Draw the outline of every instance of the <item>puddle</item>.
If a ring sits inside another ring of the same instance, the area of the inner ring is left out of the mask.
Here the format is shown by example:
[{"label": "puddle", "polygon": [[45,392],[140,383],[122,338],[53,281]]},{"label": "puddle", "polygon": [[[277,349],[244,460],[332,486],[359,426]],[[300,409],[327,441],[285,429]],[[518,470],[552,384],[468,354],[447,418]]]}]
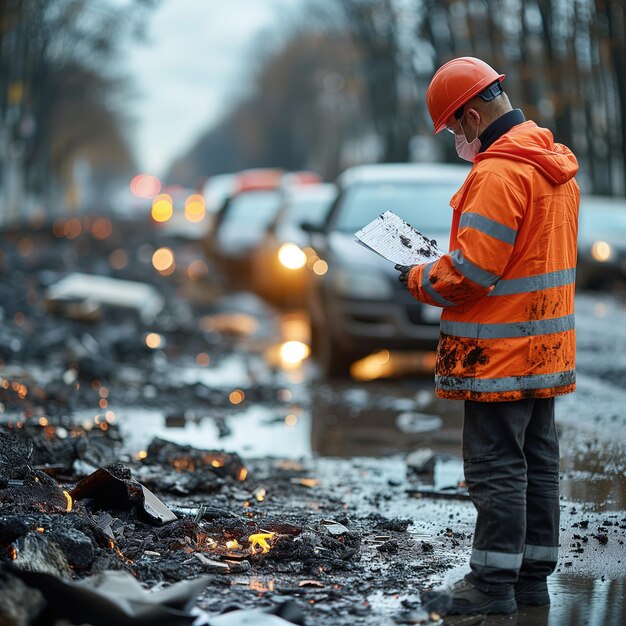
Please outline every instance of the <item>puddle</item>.
[{"label": "puddle", "polygon": [[419,448],[429,447],[459,455],[462,421],[462,403],[447,403],[435,398],[432,392],[432,382],[416,380],[361,383],[357,385],[338,385],[311,389],[312,439],[312,449],[317,455],[336,457],[369,456],[385,456],[401,453],[407,453]]},{"label": "puddle", "polygon": [[234,355],[221,360],[219,367],[212,368],[201,368],[193,366],[189,367],[180,367],[172,371],[170,375],[172,383],[176,383],[190,385],[200,383],[209,387],[230,386],[235,387],[240,386],[244,386],[250,383],[250,374],[243,361],[239,355]]},{"label": "puddle", "polygon": [[[626,580],[584,577],[554,574],[548,580],[551,603],[549,607],[537,607],[519,606],[517,615],[509,616],[488,616],[481,626],[622,626],[625,622],[624,617],[626,609]],[[446,576],[444,584],[447,585],[463,576],[468,571],[466,567],[456,568]],[[448,617],[444,622],[450,626],[461,623],[459,618]]]},{"label": "puddle", "polygon": [[167,427],[164,412],[152,409],[112,407],[124,439],[126,449],[132,454],[146,449],[153,437],[160,437],[184,445],[193,445],[200,448],[211,449],[222,449],[239,453],[243,457],[253,458],[266,456],[270,457],[299,458],[311,456],[311,422],[308,412],[299,412],[292,407],[288,409],[268,408],[256,405],[226,418],[230,432],[228,436],[220,436],[220,430],[214,420],[207,418],[187,421],[179,427]]},{"label": "puddle", "polygon": [[568,446],[572,451],[561,459],[561,493],[568,500],[581,503],[593,503],[595,510],[605,511],[626,509],[626,472],[621,449],[610,445],[592,444],[583,440],[576,445]]},{"label": "puddle", "polygon": [[404,412],[397,416],[396,423],[398,429],[404,433],[421,433],[435,431],[441,428],[443,422],[440,417],[416,412]]},{"label": "puddle", "polygon": [[[552,603],[548,615],[547,626],[586,626],[595,625],[610,626],[624,624],[626,607],[626,580],[609,580],[573,577],[561,575],[555,575],[549,578],[549,587],[552,599]],[[519,622],[520,626],[534,622]]]},{"label": "puddle", "polygon": [[435,489],[439,490],[458,486],[464,479],[463,463],[461,459],[442,459],[435,463],[433,474],[433,485]]},{"label": "puddle", "polygon": [[[443,625],[458,626],[462,624],[476,623],[482,626],[619,626],[624,624],[624,612],[626,608],[626,581],[567,577],[555,575],[550,578],[549,585],[552,603],[550,607],[537,607],[519,606],[517,614],[509,616],[489,616],[484,621],[474,622],[463,616],[451,616],[444,619]],[[403,611],[402,600],[415,602],[418,597],[418,593],[410,595],[392,592],[377,591],[368,599],[374,611],[392,616]]]},{"label": "puddle", "polygon": [[561,480],[561,494],[566,500],[581,503],[593,503],[595,511],[610,511],[626,509],[626,476],[622,475],[608,475],[579,471],[565,474]]}]

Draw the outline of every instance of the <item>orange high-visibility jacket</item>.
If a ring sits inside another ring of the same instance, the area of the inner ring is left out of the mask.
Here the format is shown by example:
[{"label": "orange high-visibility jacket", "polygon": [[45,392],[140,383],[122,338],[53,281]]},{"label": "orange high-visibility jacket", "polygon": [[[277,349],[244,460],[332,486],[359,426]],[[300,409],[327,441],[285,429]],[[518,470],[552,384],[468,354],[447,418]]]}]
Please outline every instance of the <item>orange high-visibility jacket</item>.
[{"label": "orange high-visibility jacket", "polygon": [[555,142],[550,131],[527,121],[512,128],[476,157],[475,163],[462,187],[452,198],[453,216],[449,252],[435,262],[414,267],[409,274],[408,287],[414,298],[443,308],[435,372],[436,395],[443,398],[494,401],[552,397],[572,392],[575,388],[575,351],[574,296],[578,222],[579,189],[574,177],[578,169],[577,159],[568,148]]}]

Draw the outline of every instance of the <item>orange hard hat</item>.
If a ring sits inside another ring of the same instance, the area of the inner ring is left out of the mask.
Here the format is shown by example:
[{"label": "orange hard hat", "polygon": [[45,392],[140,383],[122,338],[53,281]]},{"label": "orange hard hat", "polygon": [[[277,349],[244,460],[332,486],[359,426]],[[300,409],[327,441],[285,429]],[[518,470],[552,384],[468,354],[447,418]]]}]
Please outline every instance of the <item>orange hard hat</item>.
[{"label": "orange hard hat", "polygon": [[[498,74],[489,64],[475,57],[459,57],[447,62],[437,70],[431,81],[426,94],[426,100],[429,112],[434,125],[434,134],[443,130],[449,118],[460,108],[471,99],[479,94],[494,83],[498,83],[505,78],[505,74]],[[489,100],[499,94],[492,94],[490,98],[488,93],[484,100]]]}]

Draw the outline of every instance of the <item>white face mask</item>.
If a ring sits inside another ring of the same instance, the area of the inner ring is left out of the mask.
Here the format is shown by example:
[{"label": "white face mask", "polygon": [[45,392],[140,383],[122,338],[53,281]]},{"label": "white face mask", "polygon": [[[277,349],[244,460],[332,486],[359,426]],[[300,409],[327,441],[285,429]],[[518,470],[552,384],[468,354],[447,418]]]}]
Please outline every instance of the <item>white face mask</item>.
[{"label": "white face mask", "polygon": [[469,142],[465,139],[465,133],[455,134],[455,145],[458,156],[465,160],[473,163],[482,145],[478,135],[478,128],[477,130],[477,136],[473,141]]}]

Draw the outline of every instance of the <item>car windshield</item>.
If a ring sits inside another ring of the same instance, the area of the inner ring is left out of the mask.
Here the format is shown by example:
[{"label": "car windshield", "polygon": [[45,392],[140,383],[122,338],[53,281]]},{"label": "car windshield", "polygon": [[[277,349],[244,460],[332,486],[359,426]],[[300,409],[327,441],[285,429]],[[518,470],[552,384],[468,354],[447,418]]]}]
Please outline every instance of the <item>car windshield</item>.
[{"label": "car windshield", "polygon": [[317,225],[321,224],[325,218],[335,196],[329,195],[328,197],[320,196],[316,197],[300,198],[296,198],[291,201],[284,216],[285,220],[293,224],[299,224],[305,221]]},{"label": "car windshield", "polygon": [[626,204],[622,205],[609,205],[593,202],[589,203],[585,202],[581,202],[580,219],[580,229],[590,234],[597,233],[601,233],[622,232],[626,231]]},{"label": "car windshield", "polygon": [[224,216],[223,225],[245,225],[251,227],[262,227],[267,225],[273,218],[279,207],[280,201],[280,194],[276,191],[260,191],[256,192],[247,192],[233,198]]},{"label": "car windshield", "polygon": [[423,233],[446,231],[451,227],[451,209],[448,202],[459,187],[453,184],[433,183],[393,182],[356,185],[347,191],[333,226],[336,230],[354,233],[385,211],[391,211]]}]

